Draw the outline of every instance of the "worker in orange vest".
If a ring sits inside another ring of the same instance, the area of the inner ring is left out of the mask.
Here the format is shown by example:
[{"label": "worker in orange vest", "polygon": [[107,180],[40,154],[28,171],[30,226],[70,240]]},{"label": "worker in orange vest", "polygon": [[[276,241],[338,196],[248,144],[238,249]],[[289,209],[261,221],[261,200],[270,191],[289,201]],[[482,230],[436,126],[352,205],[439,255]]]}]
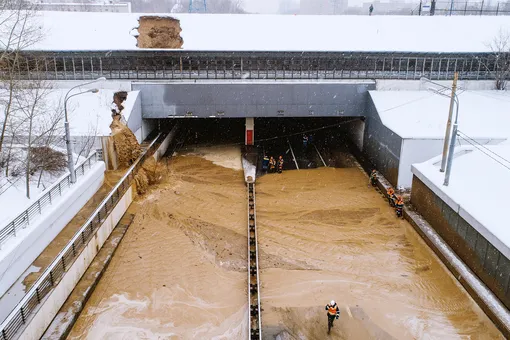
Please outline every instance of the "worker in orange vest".
[{"label": "worker in orange vest", "polygon": [[403,200],[401,196],[398,196],[395,205],[396,214],[399,218],[403,217],[403,212],[404,204]]},{"label": "worker in orange vest", "polygon": [[387,198],[389,203],[392,208],[393,206],[394,208],[397,197],[393,188],[390,187],[387,191]]},{"label": "worker in orange vest", "polygon": [[333,326],[333,324],[334,320],[339,318],[340,313],[339,308],[335,301],[333,300],[328,304],[326,305],[325,310],[327,310],[328,322],[328,334],[330,334],[330,331]]}]

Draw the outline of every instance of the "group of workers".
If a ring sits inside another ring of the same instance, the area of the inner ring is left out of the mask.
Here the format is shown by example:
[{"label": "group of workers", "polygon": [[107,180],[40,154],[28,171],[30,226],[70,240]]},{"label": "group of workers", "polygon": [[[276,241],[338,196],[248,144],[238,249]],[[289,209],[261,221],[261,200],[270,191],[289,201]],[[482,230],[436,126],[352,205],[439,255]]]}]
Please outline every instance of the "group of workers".
[{"label": "group of workers", "polygon": [[[404,203],[402,197],[398,195],[396,195],[394,189],[390,187],[390,188],[387,189],[387,198],[390,205],[390,206],[395,208],[395,210],[397,217],[402,218],[403,218],[403,211]],[[369,181],[372,186],[377,186],[377,174],[376,170],[372,170]]]},{"label": "group of workers", "polygon": [[262,168],[265,173],[270,172],[268,173],[272,173],[276,172],[281,173],[283,172],[283,168],[284,162],[283,158],[280,154],[277,161],[273,156],[269,157],[265,154],[263,160],[262,164]]}]

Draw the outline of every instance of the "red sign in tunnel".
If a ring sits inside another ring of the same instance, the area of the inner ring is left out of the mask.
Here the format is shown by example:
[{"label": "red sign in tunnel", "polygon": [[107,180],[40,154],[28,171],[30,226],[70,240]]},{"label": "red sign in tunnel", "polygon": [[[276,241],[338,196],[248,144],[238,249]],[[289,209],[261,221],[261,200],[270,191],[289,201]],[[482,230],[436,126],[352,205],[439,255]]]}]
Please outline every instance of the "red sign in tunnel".
[{"label": "red sign in tunnel", "polygon": [[246,130],[246,145],[253,145],[253,130]]}]

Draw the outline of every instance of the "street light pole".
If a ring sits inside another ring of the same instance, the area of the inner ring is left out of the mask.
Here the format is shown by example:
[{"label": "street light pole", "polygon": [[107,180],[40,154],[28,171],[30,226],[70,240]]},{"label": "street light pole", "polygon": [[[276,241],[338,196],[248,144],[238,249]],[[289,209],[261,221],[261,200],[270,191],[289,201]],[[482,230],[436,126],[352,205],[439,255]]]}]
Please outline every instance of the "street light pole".
[{"label": "street light pole", "polygon": [[101,77],[93,81],[77,85],[73,87],[66,93],[64,101],[64,105],[65,121],[64,123],[65,127],[65,137],[67,152],[68,160],[68,167],[70,174],[71,183],[76,183],[76,174],[74,170],[74,164],[71,143],[69,122],[68,118],[67,107],[67,101],[71,98],[82,94],[91,92],[96,93],[100,90],[96,89],[92,89],[74,94],[69,97],[69,93],[74,89],[78,87],[94,83],[100,81],[106,80],[106,77]]},{"label": "street light pole", "polygon": [[[458,99],[456,93],[458,74],[459,73],[455,72],[454,77],[453,84],[451,90],[451,96],[446,96],[445,94],[435,91],[436,93],[450,98],[450,102],[449,111],[446,129],[444,142],[440,172],[445,172],[447,161],[449,149],[449,145],[451,137],[451,125],[453,114],[453,106],[456,101],[458,104]],[[450,89],[450,88],[432,81],[428,78],[422,77],[419,81],[431,83],[438,86],[444,89]]]},{"label": "street light pole", "polygon": [[456,95],[456,90],[457,84],[458,74],[459,73],[455,72],[452,87],[451,97],[449,111],[448,119],[446,128],[444,144],[443,149],[443,155],[441,163],[440,172],[444,172],[445,170],[447,160],[448,148],[448,144],[450,140],[451,126],[452,119],[453,115],[453,108]]},{"label": "street light pole", "polygon": [[456,111],[455,122],[454,122],[452,134],[450,142],[446,171],[443,185],[448,187],[452,167],[455,147],[458,127],[458,118],[459,102],[457,97],[455,96],[456,107]]}]

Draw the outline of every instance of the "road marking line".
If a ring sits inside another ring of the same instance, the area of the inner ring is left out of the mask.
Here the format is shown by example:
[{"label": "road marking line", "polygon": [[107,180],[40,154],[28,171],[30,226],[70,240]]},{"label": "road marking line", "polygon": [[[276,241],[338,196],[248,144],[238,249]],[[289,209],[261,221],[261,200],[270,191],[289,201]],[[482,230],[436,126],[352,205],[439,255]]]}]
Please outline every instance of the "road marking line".
[{"label": "road marking line", "polygon": [[352,319],[352,315],[350,310],[348,306],[347,305],[345,306],[348,314]]}]

